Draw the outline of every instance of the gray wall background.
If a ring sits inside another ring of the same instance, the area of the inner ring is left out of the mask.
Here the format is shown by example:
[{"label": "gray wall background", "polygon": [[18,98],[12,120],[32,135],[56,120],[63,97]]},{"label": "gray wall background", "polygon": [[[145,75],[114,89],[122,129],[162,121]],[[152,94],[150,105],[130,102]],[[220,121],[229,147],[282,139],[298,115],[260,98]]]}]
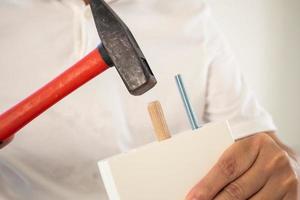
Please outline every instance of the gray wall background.
[{"label": "gray wall background", "polygon": [[209,0],[208,2],[211,7],[212,11],[217,22],[232,46],[242,70],[250,88],[255,91],[261,103],[273,116],[275,122],[279,129],[278,132],[282,140],[300,152],[300,11],[300,0],[233,0]]}]

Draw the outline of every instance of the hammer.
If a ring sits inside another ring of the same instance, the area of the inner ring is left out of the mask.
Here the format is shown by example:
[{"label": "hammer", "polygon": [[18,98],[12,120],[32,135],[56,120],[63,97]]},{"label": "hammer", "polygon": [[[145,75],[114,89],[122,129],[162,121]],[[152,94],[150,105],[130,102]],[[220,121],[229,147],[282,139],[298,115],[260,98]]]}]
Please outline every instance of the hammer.
[{"label": "hammer", "polygon": [[101,42],[99,46],[78,62],[30,96],[0,115],[0,144],[11,136],[50,107],[75,90],[96,76],[100,74],[110,67],[115,66],[129,92],[133,95],[140,95],[151,89],[156,84],[156,80],[142,52],[132,34],[125,24],[109,6],[104,0],[91,0],[90,4],[96,26]]}]

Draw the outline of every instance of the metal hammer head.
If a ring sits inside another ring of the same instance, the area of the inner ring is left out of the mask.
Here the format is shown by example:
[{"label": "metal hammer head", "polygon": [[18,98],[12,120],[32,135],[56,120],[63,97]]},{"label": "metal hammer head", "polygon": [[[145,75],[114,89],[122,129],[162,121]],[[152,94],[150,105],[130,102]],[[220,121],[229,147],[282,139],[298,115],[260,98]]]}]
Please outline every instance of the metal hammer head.
[{"label": "metal hammer head", "polygon": [[102,43],[99,51],[105,51],[109,60],[110,60],[111,64],[115,66],[122,79],[130,93],[134,95],[140,95],[151,89],[156,83],[156,80],[142,52],[132,34],[128,28],[125,24],[109,6],[102,0],[91,0],[90,4],[94,18],[97,30],[100,37]]}]

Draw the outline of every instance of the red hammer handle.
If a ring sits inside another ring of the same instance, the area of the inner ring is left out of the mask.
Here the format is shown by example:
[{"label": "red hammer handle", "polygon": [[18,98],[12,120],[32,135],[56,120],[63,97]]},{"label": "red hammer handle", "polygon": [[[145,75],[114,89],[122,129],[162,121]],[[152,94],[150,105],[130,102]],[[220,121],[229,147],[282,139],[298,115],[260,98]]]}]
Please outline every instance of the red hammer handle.
[{"label": "red hammer handle", "polygon": [[109,68],[107,64],[102,57],[98,49],[95,49],[80,61],[64,72],[56,78],[34,93],[7,111],[0,115],[0,142],[3,141],[11,136],[35,118],[57,102],[88,81],[107,69]]}]

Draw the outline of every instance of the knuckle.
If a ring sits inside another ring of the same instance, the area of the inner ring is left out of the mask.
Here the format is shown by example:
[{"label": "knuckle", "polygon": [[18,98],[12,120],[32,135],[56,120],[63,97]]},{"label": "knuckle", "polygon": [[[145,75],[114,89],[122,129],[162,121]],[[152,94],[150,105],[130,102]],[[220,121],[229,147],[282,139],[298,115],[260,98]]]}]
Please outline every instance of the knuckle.
[{"label": "knuckle", "polygon": [[284,151],[280,151],[274,156],[273,161],[274,166],[275,166],[280,169],[282,168],[289,167],[290,167],[290,164],[288,154]]},{"label": "knuckle", "polygon": [[224,176],[225,177],[230,179],[235,177],[237,173],[238,169],[238,165],[236,160],[233,156],[225,159],[223,159],[219,162],[218,163],[218,167],[220,171]]},{"label": "knuckle", "polygon": [[294,172],[287,180],[285,183],[286,188],[289,189],[297,189],[299,185],[299,181],[296,175],[295,174]]},{"label": "knuckle", "polygon": [[[264,170],[265,173],[271,172],[276,170],[287,170],[285,169],[291,170],[292,168],[291,163],[290,163],[288,154],[285,151],[281,150],[279,151],[273,155],[271,159],[269,160],[268,164],[265,165]],[[277,171],[279,172],[281,171]]]},{"label": "knuckle", "polygon": [[194,195],[193,198],[194,199],[209,199],[209,196],[207,194],[200,191]]},{"label": "knuckle", "polygon": [[257,143],[260,145],[265,145],[263,146],[268,145],[274,144],[273,143],[273,141],[271,137],[266,133],[261,133],[257,135]]},{"label": "knuckle", "polygon": [[228,199],[243,200],[244,198],[244,191],[240,184],[236,183],[232,183],[224,189],[225,196],[227,196],[227,200]]},{"label": "knuckle", "polygon": [[282,151],[273,156],[273,157],[268,164],[266,164],[263,171],[264,171],[264,173],[268,174],[272,173],[276,171],[280,173],[282,173],[287,170],[291,170],[290,165],[289,159],[287,155],[284,151]]},{"label": "knuckle", "polygon": [[271,172],[272,172],[274,167],[273,166],[272,164],[266,164],[262,169],[262,174],[266,176],[269,176]]},{"label": "knuckle", "polygon": [[204,186],[201,182],[193,188],[193,199],[210,199],[212,188],[210,185],[206,184]]}]

